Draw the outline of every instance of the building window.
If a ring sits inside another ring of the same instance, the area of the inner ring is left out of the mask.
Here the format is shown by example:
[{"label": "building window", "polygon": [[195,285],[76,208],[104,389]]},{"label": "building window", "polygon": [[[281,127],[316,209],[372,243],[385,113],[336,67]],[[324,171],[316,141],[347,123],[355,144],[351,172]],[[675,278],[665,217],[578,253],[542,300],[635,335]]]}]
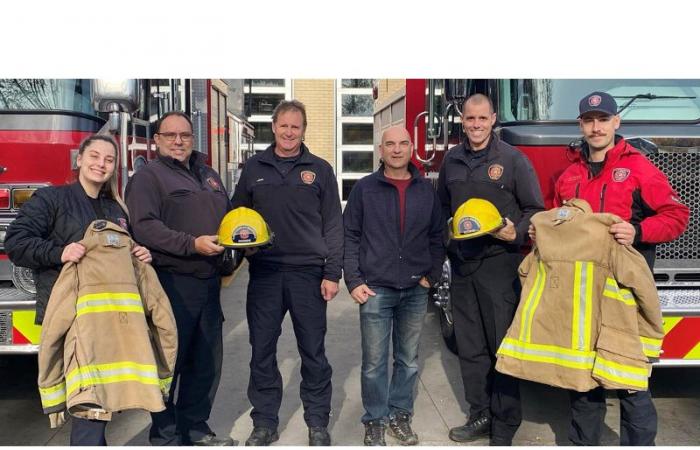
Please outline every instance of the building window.
[{"label": "building window", "polygon": [[369,174],[374,170],[373,163],[374,159],[373,146],[373,114],[372,79],[339,79],[337,83],[337,126],[337,159],[338,163],[337,172],[340,193],[342,200],[346,201],[354,184],[361,178]]},{"label": "building window", "polygon": [[291,100],[291,94],[292,84],[290,79],[246,79],[244,83],[244,105],[249,122],[255,127],[255,138],[254,149],[256,153],[264,150],[274,142],[274,138],[271,127],[272,118],[271,118],[274,108],[283,100]]}]

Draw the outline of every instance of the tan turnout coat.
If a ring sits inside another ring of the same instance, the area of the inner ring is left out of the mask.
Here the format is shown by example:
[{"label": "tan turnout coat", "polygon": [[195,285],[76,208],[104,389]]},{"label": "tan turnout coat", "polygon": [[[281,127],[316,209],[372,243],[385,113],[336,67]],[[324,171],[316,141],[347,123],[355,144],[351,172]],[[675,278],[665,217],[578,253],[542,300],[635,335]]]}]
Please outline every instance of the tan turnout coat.
[{"label": "tan turnout coat", "polygon": [[133,242],[127,232],[116,224],[98,219],[90,225],[80,243],[86,247],[86,254],[78,264],[66,263],[51,293],[42,329],[39,353],[39,387],[44,413],[49,414],[65,410],[75,416],[91,419],[110,420],[112,412],[130,409],[143,409],[154,412],[165,410],[164,397],[168,393],[174,370],[177,350],[177,329],[172,309],[152,267],[137,260],[131,253]]},{"label": "tan turnout coat", "polygon": [[532,219],[537,235],[536,246],[519,267],[523,289],[516,315],[497,353],[496,370],[520,378],[583,392],[600,386],[610,389],[646,390],[651,369],[648,357],[658,357],[664,334],[658,296],[652,274],[644,258],[632,247],[618,244],[609,232],[609,226],[622,221],[618,216],[605,213],[592,213],[589,203],[575,198],[561,207],[536,214]]}]

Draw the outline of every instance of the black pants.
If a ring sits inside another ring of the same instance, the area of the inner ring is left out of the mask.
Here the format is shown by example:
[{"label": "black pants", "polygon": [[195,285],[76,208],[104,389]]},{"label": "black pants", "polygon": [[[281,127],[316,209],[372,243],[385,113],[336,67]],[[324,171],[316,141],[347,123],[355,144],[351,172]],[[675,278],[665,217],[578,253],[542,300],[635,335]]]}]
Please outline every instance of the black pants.
[{"label": "black pants", "polygon": [[320,293],[322,274],[321,268],[289,271],[272,270],[251,265],[246,308],[252,351],[248,397],[253,407],[251,415],[254,425],[277,429],[279,421],[278,414],[282,399],[283,385],[282,378],[278,368],[276,354],[278,339],[281,333],[281,327],[286,311],[290,312],[301,361],[301,375],[300,394],[304,409],[304,419],[309,427],[328,426],[332,389],[331,381],[332,369],[325,356],[326,304]]},{"label": "black pants", "polygon": [[105,435],[106,428],[108,421],[84,419],[76,417],[71,417],[71,425],[70,446],[107,446]]},{"label": "black pants", "polygon": [[[615,390],[620,401],[620,445],[627,446],[653,446],[657,432],[657,413],[649,391],[630,392],[626,390]],[[600,445],[604,420],[606,412],[605,391],[602,387],[584,393],[569,391],[571,403],[572,419],[569,431],[569,440],[576,445]]]},{"label": "black pants", "polygon": [[157,271],[159,279],[170,300],[176,321],[178,333],[178,351],[174,377],[165,411],[152,414],[152,424],[149,435],[151,445],[189,445],[191,441],[199,439],[212,432],[206,422],[209,418],[220,379],[223,353],[222,328],[223,316],[220,300],[220,281],[218,277],[207,279],[203,279],[161,271]]},{"label": "black pants", "polygon": [[492,416],[491,438],[498,440],[511,440],[522,420],[519,386],[519,379],[494,371],[496,353],[514,317],[520,292],[520,286],[517,274],[517,266],[523,257],[517,254],[502,254],[453,268],[451,291],[455,333],[466,400],[470,406],[470,417],[487,414]]}]

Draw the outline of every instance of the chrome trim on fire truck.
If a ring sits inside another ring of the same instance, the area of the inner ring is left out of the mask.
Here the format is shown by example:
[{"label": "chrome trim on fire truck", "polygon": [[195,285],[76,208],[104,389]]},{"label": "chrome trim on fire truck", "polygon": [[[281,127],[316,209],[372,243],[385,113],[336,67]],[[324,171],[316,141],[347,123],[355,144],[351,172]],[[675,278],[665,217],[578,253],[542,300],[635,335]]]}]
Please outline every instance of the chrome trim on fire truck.
[{"label": "chrome trim on fire truck", "polygon": [[39,345],[0,345],[0,354],[37,354],[39,350]]}]

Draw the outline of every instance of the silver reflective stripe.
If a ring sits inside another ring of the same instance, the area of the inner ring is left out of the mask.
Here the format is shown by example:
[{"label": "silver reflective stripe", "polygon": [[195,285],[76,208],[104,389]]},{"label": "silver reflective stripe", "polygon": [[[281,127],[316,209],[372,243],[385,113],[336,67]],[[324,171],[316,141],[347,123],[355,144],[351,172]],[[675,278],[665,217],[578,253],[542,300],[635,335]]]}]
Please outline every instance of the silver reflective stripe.
[{"label": "silver reflective stripe", "polygon": [[587,357],[585,356],[577,356],[551,350],[527,348],[522,346],[515,345],[504,340],[500,346],[504,349],[525,354],[528,355],[540,357],[551,358],[588,365],[592,367],[594,360],[594,356]]},{"label": "silver reflective stripe", "polygon": [[91,384],[93,381],[99,384],[105,379],[111,377],[116,377],[116,381],[121,381],[117,378],[124,375],[135,375],[141,379],[140,382],[147,382],[151,381],[153,384],[160,385],[160,380],[154,366],[152,370],[141,370],[131,367],[127,367],[104,370],[98,369],[94,367],[87,366],[82,368],[79,371],[75,371],[68,375],[67,380],[67,388],[68,392],[72,392],[80,383],[84,381]]},{"label": "silver reflective stripe", "polygon": [[586,304],[587,298],[586,294],[587,278],[587,263],[579,263],[580,270],[579,299],[579,315],[578,319],[579,325],[578,346],[578,350],[586,350],[585,335],[585,326]]},{"label": "silver reflective stripe", "polygon": [[106,299],[104,300],[88,300],[83,302],[79,304],[77,308],[80,309],[86,307],[91,307],[108,305],[131,306],[142,306],[142,300],[126,299]]},{"label": "silver reflective stripe", "polygon": [[628,379],[638,381],[647,382],[648,376],[646,375],[637,374],[612,367],[606,364],[606,361],[601,361],[600,358],[596,361],[594,371],[601,371],[616,377],[624,379]]},{"label": "silver reflective stripe", "polygon": [[59,398],[65,398],[66,394],[66,390],[65,386],[59,390],[56,391],[51,393],[44,393],[41,389],[40,392],[42,401],[45,402],[51,400],[53,400]]}]

